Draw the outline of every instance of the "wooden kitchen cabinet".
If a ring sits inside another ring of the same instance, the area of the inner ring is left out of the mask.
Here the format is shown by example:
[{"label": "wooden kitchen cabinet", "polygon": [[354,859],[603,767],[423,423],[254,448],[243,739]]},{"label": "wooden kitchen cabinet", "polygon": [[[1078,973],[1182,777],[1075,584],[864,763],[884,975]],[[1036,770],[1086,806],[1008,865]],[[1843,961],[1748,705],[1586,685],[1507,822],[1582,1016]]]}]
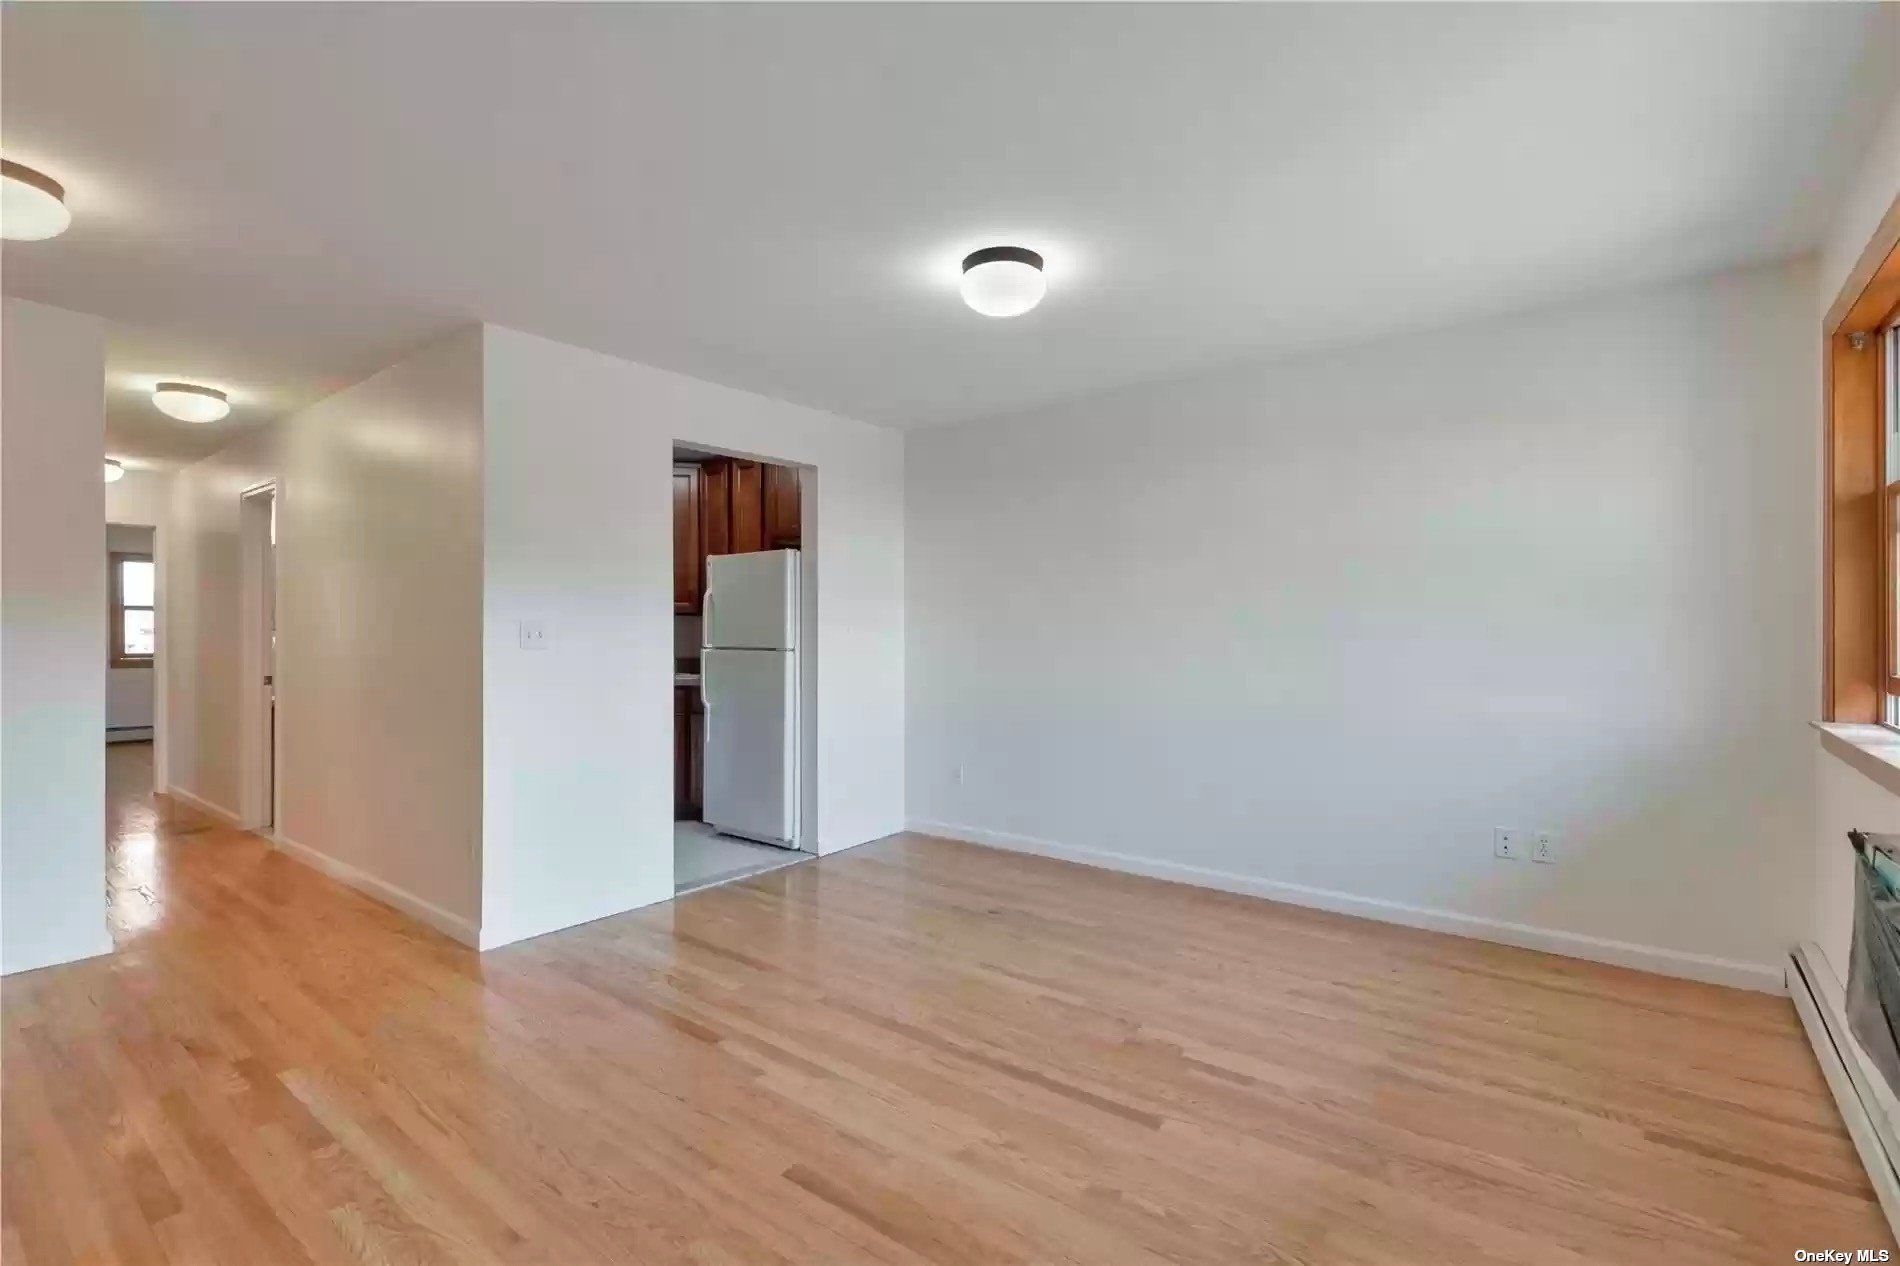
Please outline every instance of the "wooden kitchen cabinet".
[{"label": "wooden kitchen cabinet", "polygon": [[711,556],[801,547],[800,478],[798,469],[737,459],[718,458],[695,464],[678,463],[674,468],[675,611],[680,614],[698,614],[702,609],[706,583],[705,560]]},{"label": "wooden kitchen cabinet", "polygon": [[700,755],[702,716],[696,686],[676,685],[675,698],[675,732],[676,754],[675,785],[675,820],[691,820],[700,817],[703,782],[702,763]]},{"label": "wooden kitchen cabinet", "polygon": [[763,470],[759,463],[744,461],[730,462],[730,553],[758,552],[767,548],[765,535]]},{"label": "wooden kitchen cabinet", "polygon": [[704,797],[705,747],[705,714],[698,688],[693,688],[689,707],[688,784],[691,817],[697,819],[703,816]]},{"label": "wooden kitchen cabinet", "polygon": [[704,463],[696,468],[699,474],[700,544],[700,569],[703,592],[704,557],[732,552],[730,530],[730,493],[731,485],[729,463],[717,461]]},{"label": "wooden kitchen cabinet", "polygon": [[673,469],[673,528],[676,614],[699,613],[703,589],[704,553],[701,542],[700,475],[698,468],[687,464],[676,464]]},{"label": "wooden kitchen cabinet", "polygon": [[764,524],[767,549],[800,548],[800,474],[796,467],[768,465],[763,468]]}]

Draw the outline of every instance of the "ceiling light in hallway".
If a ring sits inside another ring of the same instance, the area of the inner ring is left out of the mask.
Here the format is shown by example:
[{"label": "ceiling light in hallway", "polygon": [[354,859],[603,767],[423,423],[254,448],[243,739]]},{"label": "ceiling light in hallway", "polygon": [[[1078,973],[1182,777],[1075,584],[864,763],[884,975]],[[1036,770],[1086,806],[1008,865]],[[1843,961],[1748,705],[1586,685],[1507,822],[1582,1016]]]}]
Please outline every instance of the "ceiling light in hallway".
[{"label": "ceiling light in hallway", "polygon": [[964,259],[960,293],[969,307],[986,316],[1009,317],[1027,312],[1040,302],[1046,291],[1042,256],[1035,251],[1013,246],[993,246],[972,253]]},{"label": "ceiling light in hallway", "polygon": [[23,241],[36,241],[54,237],[65,231],[72,219],[65,205],[63,185],[39,171],[10,160],[0,159],[0,238]]},{"label": "ceiling light in hallway", "polygon": [[224,418],[230,411],[226,393],[212,388],[173,381],[159,382],[153,392],[152,399],[155,406],[170,417],[190,423],[210,423]]},{"label": "ceiling light in hallway", "polygon": [[108,458],[104,460],[104,482],[108,483],[115,482],[123,478],[125,471],[123,466],[119,461]]}]

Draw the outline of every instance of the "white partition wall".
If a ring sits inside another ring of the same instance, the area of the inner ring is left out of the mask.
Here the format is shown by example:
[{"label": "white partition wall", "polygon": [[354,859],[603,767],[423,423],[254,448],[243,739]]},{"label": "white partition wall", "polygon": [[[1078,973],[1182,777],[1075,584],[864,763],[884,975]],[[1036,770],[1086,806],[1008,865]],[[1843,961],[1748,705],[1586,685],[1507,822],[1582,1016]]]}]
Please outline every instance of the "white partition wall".
[{"label": "white partition wall", "polygon": [[104,953],[112,948],[105,924],[104,865],[105,591],[103,448],[104,330],[98,318],[8,298],[0,324],[0,717],[0,971],[14,972]]},{"label": "white partition wall", "polygon": [[[228,816],[272,821],[278,842],[304,860],[465,942],[475,942],[479,898],[481,445],[481,332],[469,326],[181,471],[175,477],[167,571],[173,789]],[[270,794],[261,761],[269,723],[254,684],[265,668],[258,637],[245,638],[244,496],[266,483],[276,486],[276,812],[257,800]]]},{"label": "white partition wall", "polygon": [[[673,622],[670,475],[675,440],[805,466],[801,697],[801,844],[830,852],[903,829],[903,438],[902,434],[493,326],[461,332],[178,473],[169,528],[173,784],[180,793],[236,817],[243,783],[240,496],[267,481],[278,486],[279,841],[301,857],[466,941],[497,946],[672,897]],[[522,649],[520,623],[540,623],[547,635],[541,650]]]},{"label": "white partition wall", "polygon": [[[806,846],[828,853],[897,831],[904,825],[903,436],[896,432],[490,325],[486,330],[483,723],[483,945],[502,944],[668,898],[673,895],[671,450],[674,442],[805,465],[805,518],[808,671],[802,686],[811,754],[805,790],[815,805]],[[545,648],[524,651],[518,631],[523,620],[543,626]]]}]

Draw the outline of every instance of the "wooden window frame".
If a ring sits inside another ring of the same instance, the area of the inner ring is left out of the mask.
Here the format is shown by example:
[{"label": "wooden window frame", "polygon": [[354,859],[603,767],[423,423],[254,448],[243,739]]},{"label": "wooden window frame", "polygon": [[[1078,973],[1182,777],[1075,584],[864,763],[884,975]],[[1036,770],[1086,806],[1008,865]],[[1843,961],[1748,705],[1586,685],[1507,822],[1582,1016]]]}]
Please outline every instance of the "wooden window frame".
[{"label": "wooden window frame", "polygon": [[[129,655],[124,653],[124,615],[127,608],[123,600],[122,564],[129,561],[154,562],[152,554],[131,551],[109,553],[109,620],[110,628],[109,665],[113,668],[130,668],[153,667],[156,655]],[[153,611],[155,619],[157,594],[155,589],[152,607],[140,606],[132,609]]]},{"label": "wooden window frame", "polygon": [[[1895,499],[1900,496],[1900,465],[1889,450],[1895,423],[1896,376],[1895,368],[1900,342],[1894,327],[1900,319],[1900,302],[1868,334],[1868,348],[1877,362],[1873,375],[1872,402],[1879,429],[1879,473],[1881,485],[1878,508],[1880,592],[1879,677],[1881,692],[1877,722],[1892,729],[1900,715],[1900,672],[1896,672],[1896,639],[1900,634],[1895,625],[1896,590],[1895,571],[1896,560],[1894,534],[1900,522],[1895,513]],[[1900,246],[1896,246],[1892,256],[1900,260]]]},{"label": "wooden window frame", "polygon": [[1894,496],[1900,493],[1900,480],[1889,480],[1886,446],[1888,403],[1900,390],[1891,375],[1883,332],[1900,312],[1900,196],[1896,196],[1830,307],[1822,325],[1824,461],[1823,566],[1823,692],[1821,718],[1825,721],[1891,725],[1900,718],[1900,675],[1894,671],[1900,631],[1894,627]]}]

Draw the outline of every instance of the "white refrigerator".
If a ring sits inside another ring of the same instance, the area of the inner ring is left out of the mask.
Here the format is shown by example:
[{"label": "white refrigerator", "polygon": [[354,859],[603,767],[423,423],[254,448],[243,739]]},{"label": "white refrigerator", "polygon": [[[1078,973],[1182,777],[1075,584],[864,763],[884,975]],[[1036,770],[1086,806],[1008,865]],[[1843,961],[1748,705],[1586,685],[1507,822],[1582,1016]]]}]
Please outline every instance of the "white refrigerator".
[{"label": "white refrigerator", "polygon": [[702,819],[709,825],[727,834],[786,847],[797,847],[798,727],[797,655],[799,554],[796,549],[709,556],[702,610],[701,678],[704,750]]}]

